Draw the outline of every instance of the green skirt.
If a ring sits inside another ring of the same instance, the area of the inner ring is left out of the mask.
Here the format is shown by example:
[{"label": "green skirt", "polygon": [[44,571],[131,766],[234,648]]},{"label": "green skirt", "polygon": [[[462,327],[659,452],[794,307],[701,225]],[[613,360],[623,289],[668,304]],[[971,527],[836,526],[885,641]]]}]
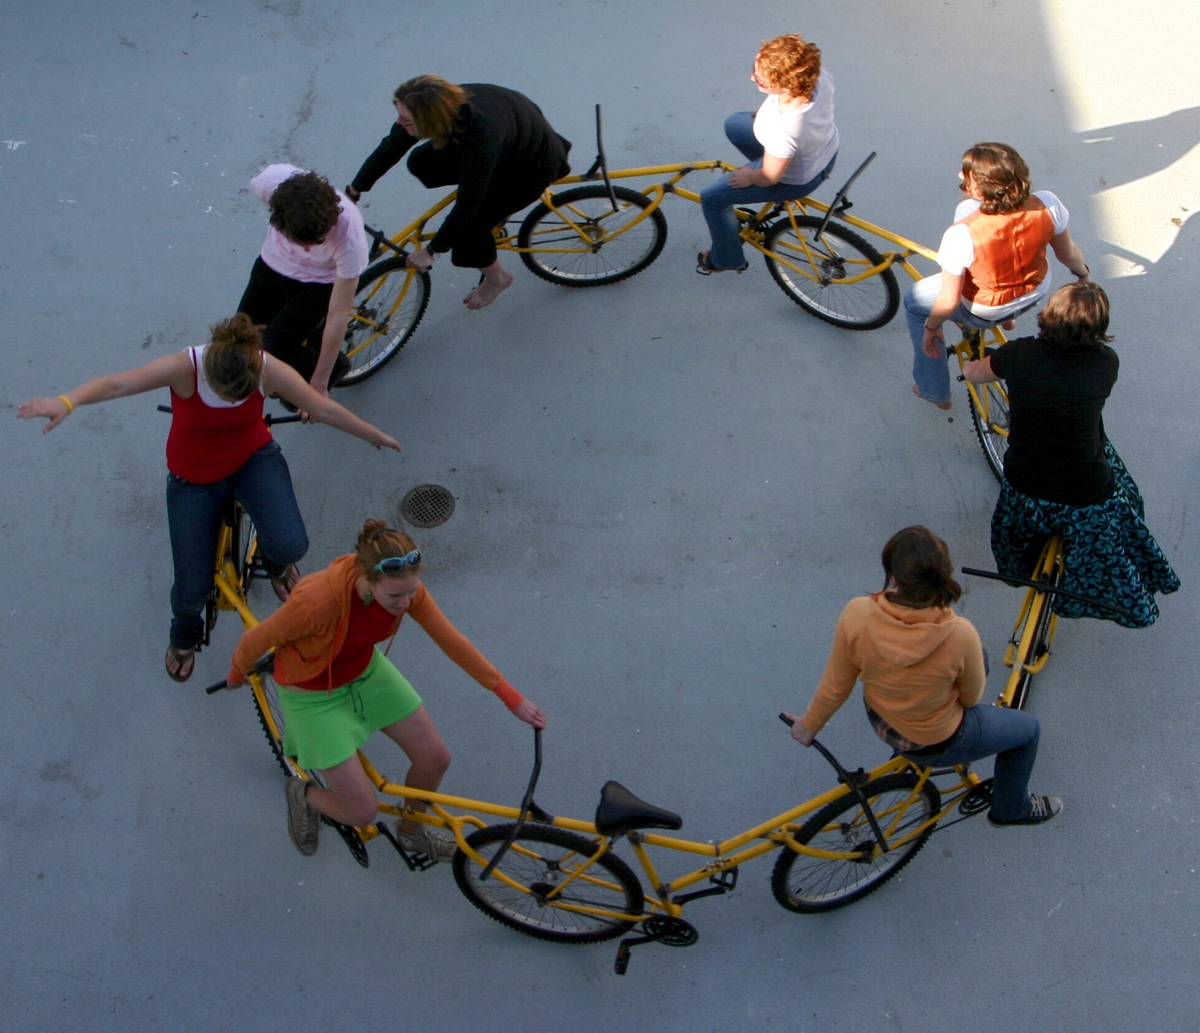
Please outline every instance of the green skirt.
[{"label": "green skirt", "polygon": [[317,690],[296,690],[279,686],[280,702],[285,721],[284,732],[284,752],[306,769],[322,770],[334,767],[353,756],[373,732],[411,716],[422,704],[421,698],[402,674],[376,649],[363,675],[352,682],[328,692]]}]

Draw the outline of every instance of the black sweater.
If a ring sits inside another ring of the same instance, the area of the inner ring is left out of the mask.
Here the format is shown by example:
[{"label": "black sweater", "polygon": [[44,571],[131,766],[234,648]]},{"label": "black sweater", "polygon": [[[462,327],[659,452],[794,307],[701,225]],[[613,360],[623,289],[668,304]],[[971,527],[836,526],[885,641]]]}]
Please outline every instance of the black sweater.
[{"label": "black sweater", "polygon": [[[457,168],[458,196],[455,205],[429,246],[436,252],[450,251],[462,230],[471,225],[483,200],[492,189],[504,190],[535,181],[549,183],[569,173],[567,154],[571,144],[554,131],[536,104],[519,92],[489,84],[462,84],[471,96],[459,113],[447,145],[437,152],[449,168]],[[358,170],[351,184],[356,191],[366,192],[418,142],[397,123]]]}]

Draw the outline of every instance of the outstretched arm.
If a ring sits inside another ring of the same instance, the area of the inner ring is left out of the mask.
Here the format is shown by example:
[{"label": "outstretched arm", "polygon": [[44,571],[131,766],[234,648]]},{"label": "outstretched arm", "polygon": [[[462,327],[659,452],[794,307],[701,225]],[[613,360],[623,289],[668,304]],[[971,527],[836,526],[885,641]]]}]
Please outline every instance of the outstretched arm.
[{"label": "outstretched arm", "polygon": [[275,393],[305,412],[316,422],[324,423],[364,440],[378,449],[386,447],[398,452],[402,449],[396,439],[356,416],[344,407],[327,396],[320,394],[290,366],[280,360],[268,360],[264,377],[267,393]]},{"label": "outstretched arm", "polygon": [[43,429],[44,434],[58,426],[76,407],[139,394],[158,388],[169,386],[181,392],[189,390],[191,385],[192,367],[186,353],[181,352],[161,357],[135,369],[94,378],[57,397],[32,398],[17,406],[17,415],[24,419],[42,417],[50,420]]}]

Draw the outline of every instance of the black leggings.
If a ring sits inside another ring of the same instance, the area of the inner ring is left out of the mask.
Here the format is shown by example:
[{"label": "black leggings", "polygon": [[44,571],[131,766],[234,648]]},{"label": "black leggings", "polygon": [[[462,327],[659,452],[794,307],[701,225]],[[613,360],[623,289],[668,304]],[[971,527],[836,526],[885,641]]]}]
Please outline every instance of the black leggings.
[{"label": "black leggings", "polygon": [[306,283],[286,277],[269,267],[260,256],[255,262],[238,310],[247,314],[257,324],[265,324],[263,339],[264,350],[293,367],[306,381],[310,381],[317,364],[333,283]]}]

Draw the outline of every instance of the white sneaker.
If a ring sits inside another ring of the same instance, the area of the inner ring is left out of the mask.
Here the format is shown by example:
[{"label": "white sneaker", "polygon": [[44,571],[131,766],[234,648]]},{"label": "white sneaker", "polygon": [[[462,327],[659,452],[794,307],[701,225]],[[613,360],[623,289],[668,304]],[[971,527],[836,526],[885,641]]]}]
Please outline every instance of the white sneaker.
[{"label": "white sneaker", "polygon": [[434,862],[447,862],[452,859],[457,849],[457,845],[454,839],[446,833],[423,824],[414,832],[406,832],[401,830],[399,822],[397,822],[396,834],[400,844],[406,853],[424,855]]}]

